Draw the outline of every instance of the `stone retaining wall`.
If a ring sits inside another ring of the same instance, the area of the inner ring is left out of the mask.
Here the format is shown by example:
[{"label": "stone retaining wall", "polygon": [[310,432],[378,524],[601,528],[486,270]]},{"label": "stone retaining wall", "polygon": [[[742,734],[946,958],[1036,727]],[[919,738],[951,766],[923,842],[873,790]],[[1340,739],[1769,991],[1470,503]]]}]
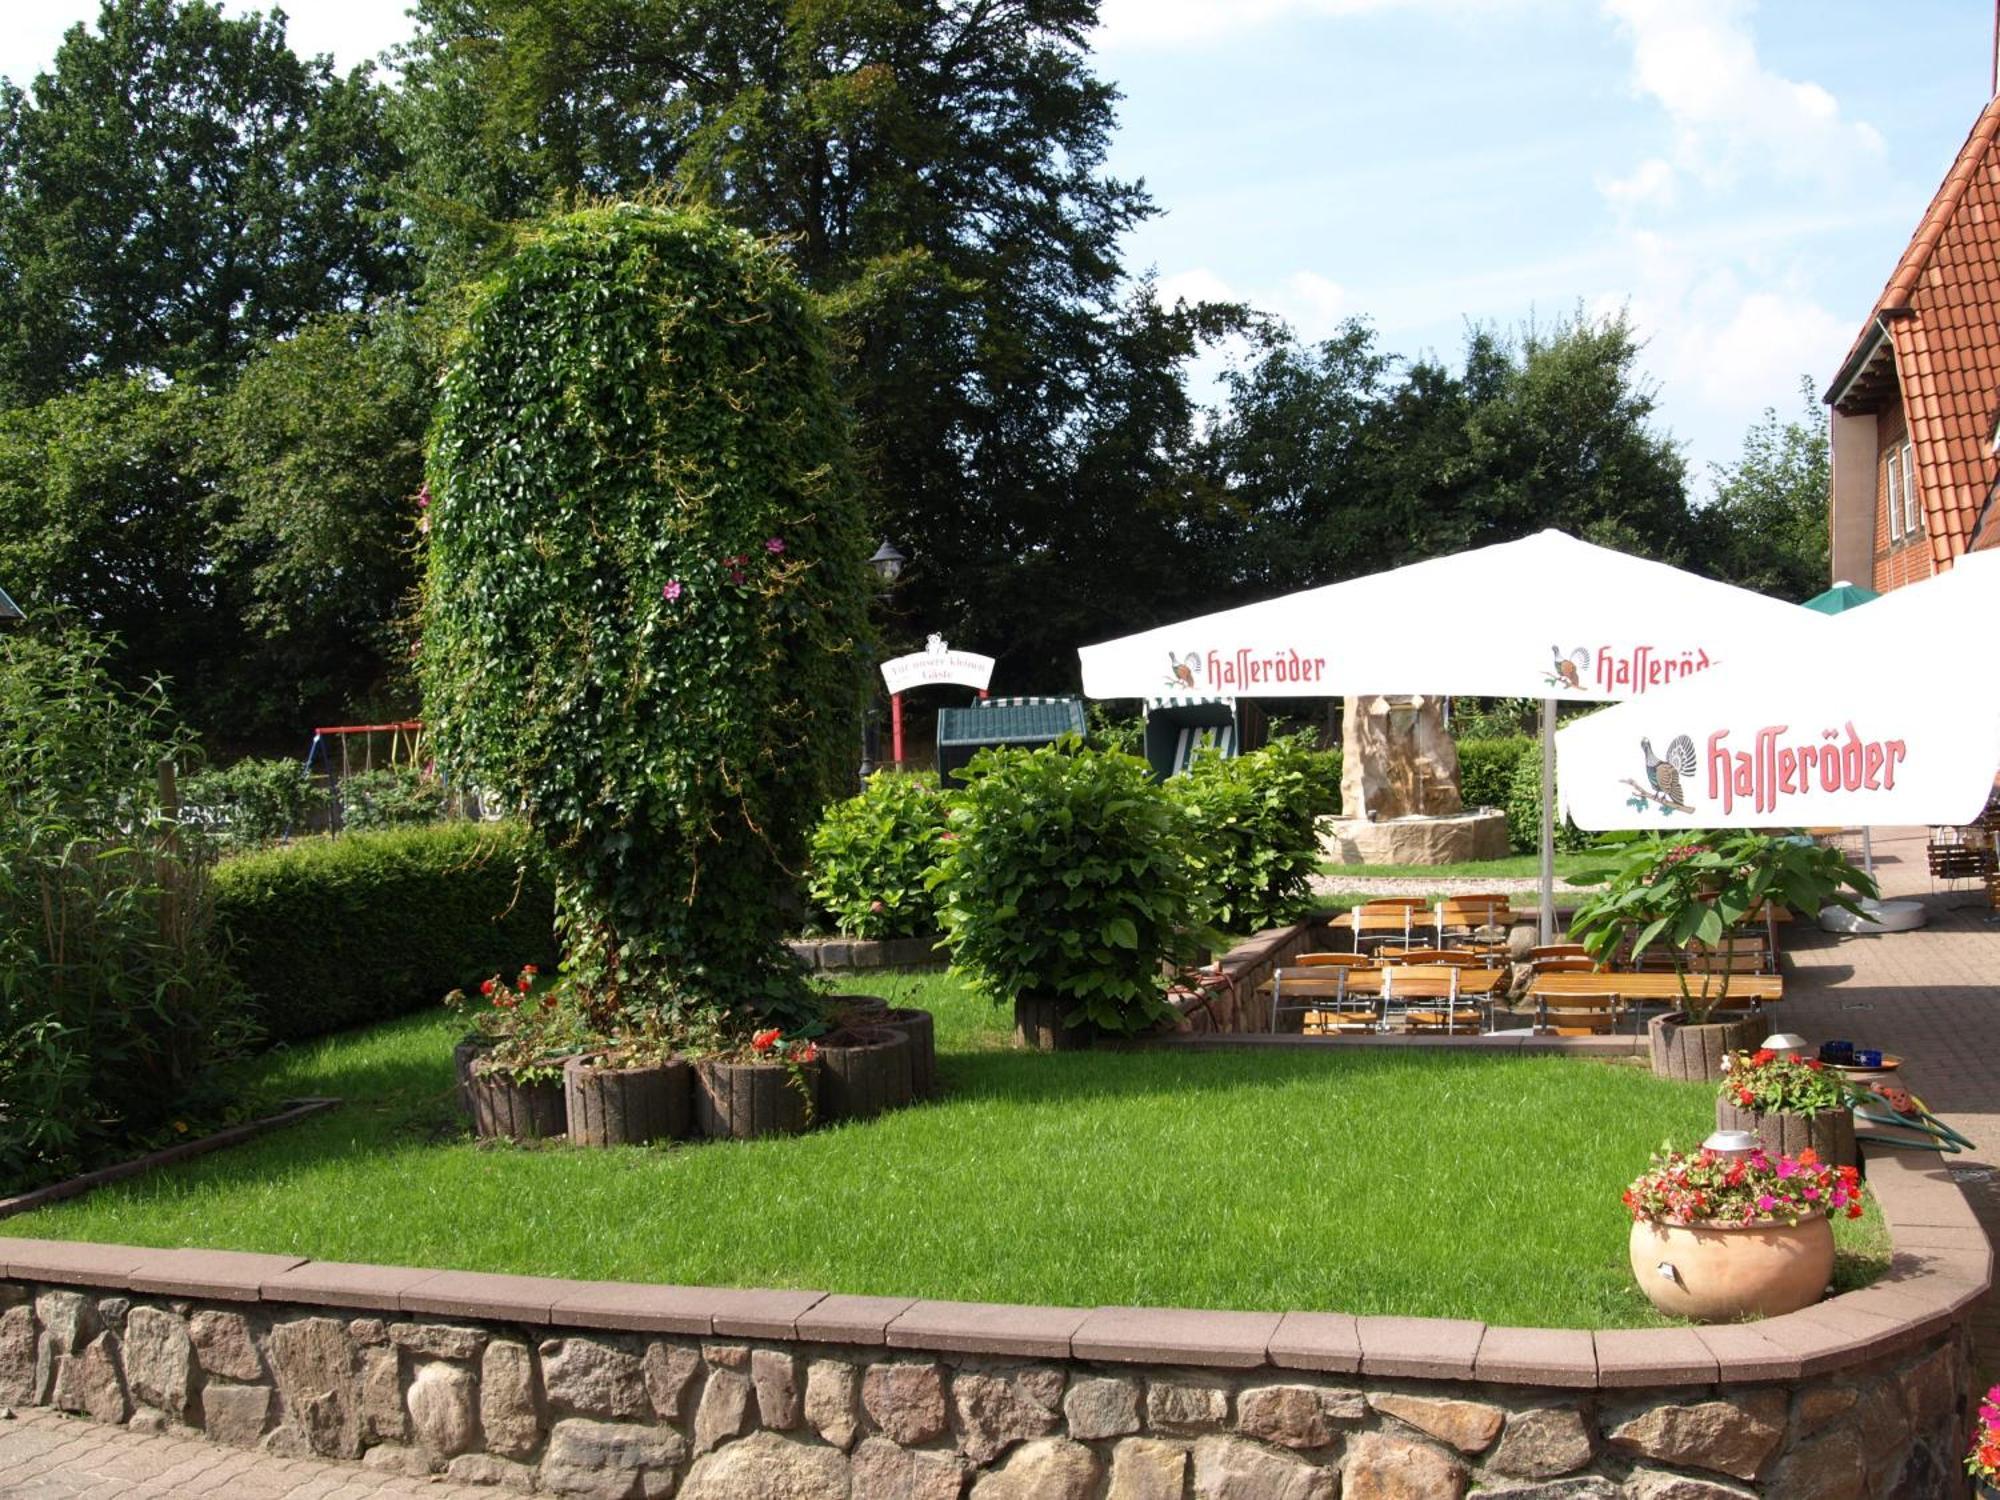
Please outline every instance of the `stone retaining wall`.
[{"label": "stone retaining wall", "polygon": [[0,1402],[52,1405],[106,1422],[201,1431],[221,1442],[567,1495],[1011,1500],[1317,1500],[1490,1495],[1696,1500],[1755,1494],[1823,1499],[1963,1494],[1957,1463],[1968,1396],[1967,1317],[1990,1282],[1990,1251],[1959,1191],[1940,1167],[1891,1158],[1870,1165],[1896,1238],[1895,1266],[1882,1283],[1783,1318],[1732,1327],[1593,1332],[1489,1327],[1478,1322],[1333,1314],[1035,1308],[795,1292],[663,1287],[321,1263],[291,1257],[0,1239]]},{"label": "stone retaining wall", "polygon": [[786,944],[791,953],[812,972],[840,972],[895,968],[942,968],[948,961],[939,936],[873,940],[842,937],[795,939]]}]

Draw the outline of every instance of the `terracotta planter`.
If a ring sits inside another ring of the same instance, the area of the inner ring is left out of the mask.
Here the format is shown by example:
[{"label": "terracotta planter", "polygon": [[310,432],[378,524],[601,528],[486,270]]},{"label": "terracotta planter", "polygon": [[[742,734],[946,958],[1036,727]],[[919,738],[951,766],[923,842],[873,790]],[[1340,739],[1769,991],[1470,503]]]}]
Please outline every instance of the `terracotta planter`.
[{"label": "terracotta planter", "polygon": [[1810,1306],[1824,1294],[1833,1269],[1834,1244],[1831,1226],[1822,1214],[1795,1224],[1690,1227],[1649,1220],[1634,1221],[1629,1242],[1632,1272],[1652,1304],[1665,1314],[1703,1323],[1778,1316]]},{"label": "terracotta planter", "polygon": [[728,1062],[706,1059],[696,1063],[694,1101],[696,1125],[701,1136],[717,1139],[754,1139],[768,1136],[801,1134],[817,1119],[821,1066],[817,1061],[794,1066],[760,1062]]},{"label": "terracotta planter", "polygon": [[1651,1019],[1648,1025],[1652,1070],[1656,1076],[1686,1081],[1713,1082],[1723,1078],[1722,1060],[1734,1051],[1752,1049],[1768,1028],[1767,1021],[1753,1016],[1698,1025],[1687,1022],[1684,1012],[1671,1012]]},{"label": "terracotta planter", "polygon": [[936,1060],[934,1019],[929,1011],[913,1008],[893,1008],[883,1011],[881,1024],[904,1032],[909,1038],[913,1097],[921,1099],[934,1098],[940,1091]]},{"label": "terracotta planter", "polygon": [[1086,1024],[1071,1026],[1062,1019],[1073,1008],[1068,1000],[1042,995],[1016,996],[1014,1003],[1016,1044],[1035,1050],[1046,1052],[1087,1049],[1093,1044],[1094,1029]]},{"label": "terracotta planter", "polygon": [[1769,1113],[1742,1108],[1718,1097],[1716,1111],[1717,1129],[1742,1130],[1755,1134],[1768,1154],[1796,1157],[1805,1149],[1814,1150],[1820,1161],[1838,1166],[1858,1165],[1853,1114],[1846,1108],[1835,1108],[1810,1117],[1801,1114],[1781,1112]]},{"label": "terracotta planter", "polygon": [[887,1026],[851,1029],[819,1039],[818,1044],[823,1070],[821,1081],[821,1106],[827,1120],[864,1119],[910,1104],[913,1097],[911,1038],[905,1031]]},{"label": "terracotta planter", "polygon": [[564,1085],[569,1137],[575,1144],[593,1146],[634,1145],[660,1140],[685,1138],[689,1133],[692,1110],[692,1068],[679,1058],[643,1067],[622,1067],[614,1057],[574,1058],[564,1067]]},{"label": "terracotta planter", "polygon": [[566,1133],[564,1089],[560,1080],[543,1083],[520,1083],[503,1074],[486,1072],[482,1063],[473,1064],[467,1086],[468,1102],[475,1134],[484,1138],[529,1139],[559,1138]]}]

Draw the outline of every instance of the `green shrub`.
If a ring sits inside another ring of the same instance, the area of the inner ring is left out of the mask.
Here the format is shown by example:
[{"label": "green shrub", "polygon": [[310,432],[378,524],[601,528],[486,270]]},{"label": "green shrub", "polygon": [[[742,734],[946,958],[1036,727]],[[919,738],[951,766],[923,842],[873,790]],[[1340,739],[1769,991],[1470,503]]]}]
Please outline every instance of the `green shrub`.
[{"label": "green shrub", "polygon": [[1165,1016],[1163,961],[1186,959],[1198,911],[1192,872],[1184,859],[1185,819],[1173,797],[1138,758],[1081,748],[1073,738],[1033,750],[982,750],[967,768],[969,784],[953,795],[944,856],[931,878],[956,971],[997,1004],[1021,996],[1051,997],[1067,1003],[1068,1024],[1090,1023],[1107,1032],[1137,1033]]},{"label": "green shrub", "polygon": [[446,823],[304,841],[227,860],[216,871],[217,923],[230,945],[227,961],[252,996],[259,1019],[275,1040],[294,1040],[423,1008],[450,991],[526,962],[553,965],[553,890],[520,825]]},{"label": "green shrub", "polygon": [[933,775],[884,772],[874,774],[859,795],[831,805],[812,836],[810,893],[844,934],[870,940],[935,934],[938,915],[926,878],[938,859],[947,808]]},{"label": "green shrub", "polygon": [[810,992],[783,945],[812,827],[850,774],[866,683],[867,525],[817,315],[789,271],[785,251],[700,213],[623,204],[554,219],[469,296],[469,322],[443,386],[430,451],[431,532],[422,671],[439,763],[523,809],[555,873],[566,973],[596,1007],[643,1005],[683,1018],[804,1018]]},{"label": "green shrub", "polygon": [[1459,761],[1461,797],[1466,808],[1487,807],[1504,810],[1508,807],[1514,774],[1523,755],[1539,755],[1538,743],[1529,737],[1514,736],[1498,739],[1460,739],[1456,745]]},{"label": "green shrub", "polygon": [[314,816],[328,805],[327,791],[306,773],[300,761],[288,758],[247,758],[224,768],[208,769],[186,778],[181,787],[182,805],[191,813],[198,813],[225,849],[249,848],[311,830]]},{"label": "green shrub", "polygon": [[361,831],[436,822],[445,816],[447,805],[445,787],[435,775],[426,775],[414,767],[395,767],[356,773],[342,778],[338,784],[342,824],[345,829]]},{"label": "green shrub", "polygon": [[1232,932],[1248,932],[1297,920],[1312,907],[1310,880],[1322,859],[1317,823],[1339,808],[1337,773],[1328,756],[1310,749],[1296,738],[1274,740],[1261,750],[1229,760],[1214,754],[1199,756],[1188,772],[1168,783],[1187,820],[1187,858],[1216,925]]},{"label": "green shrub", "polygon": [[1107,702],[1092,701],[1086,705],[1087,742],[1092,748],[1143,757],[1145,753],[1145,720],[1143,715],[1128,709],[1117,711]]},{"label": "green shrub", "polygon": [[[1511,779],[1505,804],[1511,849],[1520,853],[1536,853],[1540,847],[1541,790],[1539,744],[1534,744],[1532,752],[1520,754]],[[1574,852],[1591,846],[1591,837],[1560,812],[1559,804],[1554,832],[1555,849],[1564,852]]]},{"label": "green shrub", "polygon": [[192,752],[156,687],[133,696],[116,687],[103,668],[107,647],[80,636],[45,638],[18,634],[0,637],[0,1191],[71,1173],[218,1118],[229,1103],[222,1066],[250,1040],[243,997],[216,956],[206,842],[187,839],[159,801],[159,765]]}]

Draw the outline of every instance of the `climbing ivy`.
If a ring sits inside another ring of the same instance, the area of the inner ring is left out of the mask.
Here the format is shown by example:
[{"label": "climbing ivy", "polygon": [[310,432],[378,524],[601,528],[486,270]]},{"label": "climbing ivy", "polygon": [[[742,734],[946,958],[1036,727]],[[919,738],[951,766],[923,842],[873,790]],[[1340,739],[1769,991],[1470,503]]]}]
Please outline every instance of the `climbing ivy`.
[{"label": "climbing ivy", "polygon": [[631,204],[582,211],[551,221],[476,293],[444,384],[429,453],[430,553],[421,671],[441,762],[520,807],[551,857],[566,971],[593,1007],[657,1006],[680,1016],[787,1015],[806,994],[782,947],[786,906],[818,810],[850,772],[865,675],[866,537],[842,413],[831,391],[821,329],[777,251],[700,213]]}]

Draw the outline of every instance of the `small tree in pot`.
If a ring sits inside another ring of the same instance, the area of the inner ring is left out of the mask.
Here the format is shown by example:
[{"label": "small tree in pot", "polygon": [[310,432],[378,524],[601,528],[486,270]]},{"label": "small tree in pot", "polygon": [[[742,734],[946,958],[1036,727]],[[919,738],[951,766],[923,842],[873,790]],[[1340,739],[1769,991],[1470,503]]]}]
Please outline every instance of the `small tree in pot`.
[{"label": "small tree in pot", "polygon": [[[1766,903],[1815,913],[1828,904],[1859,912],[1858,898],[1877,894],[1873,881],[1836,850],[1793,836],[1734,830],[1670,838],[1656,833],[1618,832],[1603,835],[1592,851],[1605,857],[1602,866],[1570,876],[1573,883],[1606,887],[1581,905],[1570,923],[1571,936],[1599,961],[1613,960],[1629,945],[1628,959],[1635,962],[1657,943],[1671,955],[1683,1009],[1655,1019],[1651,1027],[1653,1068],[1661,1076],[1714,1080],[1727,1053],[1755,1043],[1758,1020],[1713,1023],[1712,1014],[1728,996],[1730,957],[1718,951],[1731,930]],[[1715,961],[1701,961],[1705,949]]]},{"label": "small tree in pot", "polygon": [[1191,957],[1196,903],[1192,872],[1183,856],[1184,817],[1142,760],[1122,754],[1091,751],[1070,739],[1034,750],[988,750],[973,758],[969,785],[957,795],[942,840],[947,850],[931,880],[956,971],[996,1003],[1013,1003],[1019,1039],[1043,1051],[1087,1045],[1093,1033],[1138,1034],[1170,1016],[1163,965]]}]

